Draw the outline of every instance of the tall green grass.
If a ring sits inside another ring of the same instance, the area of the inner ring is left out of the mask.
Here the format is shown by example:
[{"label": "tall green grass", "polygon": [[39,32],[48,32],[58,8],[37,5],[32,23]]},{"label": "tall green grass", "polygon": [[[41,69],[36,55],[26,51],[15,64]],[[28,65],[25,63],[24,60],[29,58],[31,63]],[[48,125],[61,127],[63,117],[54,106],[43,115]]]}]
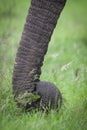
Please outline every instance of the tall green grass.
[{"label": "tall green grass", "polygon": [[86,37],[87,31],[87,23],[86,10],[87,0],[80,1],[82,0],[69,0],[66,5],[62,13],[54,32],[50,42],[48,52],[45,58],[44,65],[42,68],[41,80],[46,80],[55,83],[61,91],[63,98],[63,102],[62,107],[58,113],[52,111],[47,115],[44,113],[39,112],[35,113],[34,111],[31,113],[25,113],[18,109],[14,101],[12,90],[12,73],[16,54],[22,31],[29,6],[30,1],[28,0],[24,1],[20,0],[19,1],[15,0],[14,1],[10,0],[4,0],[0,2],[0,129],[3,130],[29,130],[27,129],[34,130],[87,130],[87,35]]}]

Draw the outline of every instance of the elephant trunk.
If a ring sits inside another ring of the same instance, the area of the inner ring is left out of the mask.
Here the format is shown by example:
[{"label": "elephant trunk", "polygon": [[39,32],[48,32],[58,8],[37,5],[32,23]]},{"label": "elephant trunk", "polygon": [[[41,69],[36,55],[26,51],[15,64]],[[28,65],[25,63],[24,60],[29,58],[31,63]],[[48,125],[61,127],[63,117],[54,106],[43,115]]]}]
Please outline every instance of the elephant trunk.
[{"label": "elephant trunk", "polygon": [[32,0],[31,3],[31,4],[26,21],[22,35],[18,50],[15,62],[13,76],[13,90],[15,95],[17,95],[21,93],[29,92],[33,92],[35,88],[35,83],[39,82],[39,80],[41,72],[41,66],[43,65],[44,57],[46,53],[48,48],[48,44],[51,38],[52,34],[57,22],[57,18],[58,19],[63,8],[65,4],[66,0]]}]

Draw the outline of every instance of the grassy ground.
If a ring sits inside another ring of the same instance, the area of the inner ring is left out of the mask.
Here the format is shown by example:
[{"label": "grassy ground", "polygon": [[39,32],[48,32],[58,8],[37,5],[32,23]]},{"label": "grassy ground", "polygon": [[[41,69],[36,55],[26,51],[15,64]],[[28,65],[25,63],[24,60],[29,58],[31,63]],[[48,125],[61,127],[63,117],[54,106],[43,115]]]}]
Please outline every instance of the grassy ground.
[{"label": "grassy ground", "polygon": [[53,35],[50,43],[48,52],[45,58],[44,66],[42,68],[42,72],[41,79],[53,82],[57,85],[61,92],[63,96],[63,104],[61,109],[57,114],[53,111],[48,114],[50,115],[45,115],[44,113],[38,112],[27,113],[21,112],[21,110],[17,108],[14,102],[12,91],[12,74],[15,57],[18,45],[20,39],[24,24],[26,16],[30,1],[28,0],[24,1],[20,0],[19,1],[15,0],[14,1],[10,0],[4,0],[0,2],[0,129],[3,130],[29,130],[66,130],[87,130],[87,35],[86,37],[87,31],[87,16],[86,12],[87,0],[80,1],[82,0],[71,0],[67,1],[66,7],[63,11],[59,21]]}]

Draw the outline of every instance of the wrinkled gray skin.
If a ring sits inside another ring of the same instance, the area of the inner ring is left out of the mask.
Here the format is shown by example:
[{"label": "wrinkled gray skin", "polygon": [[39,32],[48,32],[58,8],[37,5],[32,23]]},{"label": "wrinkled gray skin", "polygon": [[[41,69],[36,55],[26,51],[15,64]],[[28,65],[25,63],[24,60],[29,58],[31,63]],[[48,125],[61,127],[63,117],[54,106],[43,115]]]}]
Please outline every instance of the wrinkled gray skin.
[{"label": "wrinkled gray skin", "polygon": [[29,93],[31,93],[40,95],[40,98],[35,101],[30,103],[26,103],[25,109],[32,108],[36,108],[45,110],[49,105],[50,107],[48,108],[53,109],[57,109],[59,104],[61,107],[62,97],[60,92],[54,84],[47,82],[43,82],[39,80],[41,72],[41,66],[43,65],[44,57],[46,53],[48,48],[48,44],[50,40],[54,29],[57,23],[57,21],[64,6],[66,2],[66,0],[32,0],[31,3],[31,4],[25,24],[21,39],[16,57],[15,62],[13,74],[13,91],[16,99],[20,94]]}]

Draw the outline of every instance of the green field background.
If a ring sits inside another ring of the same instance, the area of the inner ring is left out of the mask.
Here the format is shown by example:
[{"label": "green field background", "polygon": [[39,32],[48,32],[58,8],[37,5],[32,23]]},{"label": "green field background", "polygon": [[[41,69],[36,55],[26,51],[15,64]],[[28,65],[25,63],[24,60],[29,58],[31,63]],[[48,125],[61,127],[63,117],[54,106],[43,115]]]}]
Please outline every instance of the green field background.
[{"label": "green field background", "polygon": [[47,54],[45,57],[44,64],[42,70],[41,80],[44,80],[52,82],[59,88],[62,94],[63,98],[63,103],[61,108],[59,112],[52,111],[47,115],[41,112],[36,112],[26,113],[20,110],[15,104],[12,92],[12,76],[15,58],[19,43],[23,29],[27,14],[30,4],[30,0],[0,0],[0,130],[87,130],[87,0],[68,0],[64,9],[59,19],[56,27],[52,36],[49,46]]}]

